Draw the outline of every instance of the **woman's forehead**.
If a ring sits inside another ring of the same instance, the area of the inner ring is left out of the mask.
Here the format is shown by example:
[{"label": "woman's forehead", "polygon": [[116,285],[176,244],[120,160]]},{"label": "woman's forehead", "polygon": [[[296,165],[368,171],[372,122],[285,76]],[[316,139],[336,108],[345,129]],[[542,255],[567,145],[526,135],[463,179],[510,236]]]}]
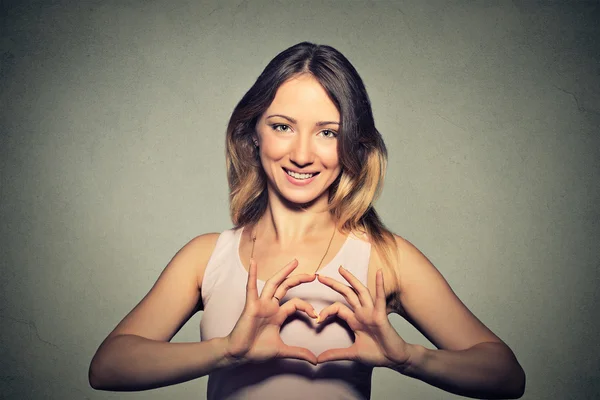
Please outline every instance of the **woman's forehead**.
[{"label": "woman's forehead", "polygon": [[265,112],[266,117],[276,114],[281,114],[292,117],[297,120],[302,119],[312,119],[322,121],[334,121],[339,122],[340,115],[338,109],[330,98],[327,92],[315,77],[309,74],[304,74],[290,79],[283,83],[278,89],[272,102]]}]

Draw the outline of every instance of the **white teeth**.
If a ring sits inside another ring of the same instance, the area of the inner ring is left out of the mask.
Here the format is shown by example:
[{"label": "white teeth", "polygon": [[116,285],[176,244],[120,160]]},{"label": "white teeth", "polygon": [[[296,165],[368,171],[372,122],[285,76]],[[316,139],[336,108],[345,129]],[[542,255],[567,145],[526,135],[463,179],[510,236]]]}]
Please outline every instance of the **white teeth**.
[{"label": "white teeth", "polygon": [[303,174],[297,173],[287,170],[286,171],[288,174],[289,175],[297,179],[307,179],[315,175],[316,174]]}]

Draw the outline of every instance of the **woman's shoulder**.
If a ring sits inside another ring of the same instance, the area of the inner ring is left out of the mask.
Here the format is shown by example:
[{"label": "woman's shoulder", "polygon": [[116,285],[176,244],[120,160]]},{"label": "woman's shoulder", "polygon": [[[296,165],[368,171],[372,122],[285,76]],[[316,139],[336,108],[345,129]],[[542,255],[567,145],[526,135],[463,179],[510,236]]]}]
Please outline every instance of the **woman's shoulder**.
[{"label": "woman's shoulder", "polygon": [[220,233],[214,232],[200,234],[191,239],[178,253],[182,255],[189,260],[189,263],[195,267],[198,284],[200,288],[204,277],[204,273],[211,257],[218,244],[219,240],[224,235],[231,234],[232,230],[228,230]]},{"label": "woman's shoulder", "polygon": [[215,251],[223,252],[218,249],[226,250],[223,246],[227,247],[234,242],[236,242],[241,238],[237,237],[242,234],[243,227],[233,227],[231,228],[219,233],[214,232],[202,234],[195,237],[183,248],[189,247],[190,251],[194,253],[193,257],[196,261],[197,274],[199,286],[200,288],[204,278],[204,274]]},{"label": "woman's shoulder", "polygon": [[199,234],[188,242],[185,246],[191,248],[194,252],[210,256],[221,234],[216,232],[211,232],[209,233]]},{"label": "woman's shoulder", "polygon": [[232,228],[221,232],[213,232],[200,234],[191,239],[185,246],[193,248],[196,252],[205,253],[209,253],[208,256],[212,253],[219,240],[225,240],[229,238],[233,238],[239,231],[240,228]]},{"label": "woman's shoulder", "polygon": [[[415,248],[415,246],[403,237],[393,232],[389,231],[390,236],[387,238],[392,237],[394,240],[394,244],[397,250],[402,252],[402,249],[406,249]],[[355,238],[370,244],[374,244],[373,238],[365,232],[357,230],[354,230],[350,232],[349,231],[349,235]],[[391,244],[389,241],[386,243]]]},{"label": "woman's shoulder", "polygon": [[207,263],[215,247],[220,236],[220,233],[211,232],[198,235],[190,240],[177,252],[176,257],[183,258],[187,260],[191,264],[202,267],[203,265]]},{"label": "woman's shoulder", "polygon": [[349,232],[346,234],[352,238],[357,239],[363,242],[365,242],[371,244],[371,240],[369,236],[366,232],[358,230],[353,230]]},{"label": "woman's shoulder", "polygon": [[199,261],[201,265],[205,265],[209,260],[214,251],[220,242],[227,242],[235,239],[235,238],[240,232],[239,228],[231,228],[219,233],[220,232],[213,232],[201,234],[190,240],[184,247],[195,253],[195,258]]}]

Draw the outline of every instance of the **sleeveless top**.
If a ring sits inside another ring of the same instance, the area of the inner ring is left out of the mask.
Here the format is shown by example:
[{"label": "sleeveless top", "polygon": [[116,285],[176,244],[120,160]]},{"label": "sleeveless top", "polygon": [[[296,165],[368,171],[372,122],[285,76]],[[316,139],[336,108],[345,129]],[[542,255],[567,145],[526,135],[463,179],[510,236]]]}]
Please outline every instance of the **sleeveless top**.
[{"label": "sleeveless top", "polygon": [[[250,363],[216,370],[209,374],[207,396],[208,400],[237,399],[345,399],[370,399],[372,368],[361,363],[347,360],[325,362],[314,366],[305,360],[287,359],[275,359],[261,363]],[[244,307],[248,274],[239,257],[239,245],[243,228],[222,231],[206,267],[201,288],[204,310],[200,323],[201,340],[227,336],[233,329]],[[288,345],[305,347],[317,355],[328,349],[349,347],[354,342],[354,334],[345,322],[337,317],[332,317],[332,322],[322,327],[318,326],[314,320],[302,312],[296,312],[285,321],[280,331],[281,340]],[[318,273],[348,284],[337,270],[341,264],[366,286],[371,244],[350,234],[339,251],[329,263],[321,268]],[[337,301],[350,307],[343,296],[329,287],[315,280],[289,289],[281,300],[281,304],[294,297],[298,297],[310,303],[318,314],[325,307]],[[257,287],[260,295],[266,282],[258,280]]]}]

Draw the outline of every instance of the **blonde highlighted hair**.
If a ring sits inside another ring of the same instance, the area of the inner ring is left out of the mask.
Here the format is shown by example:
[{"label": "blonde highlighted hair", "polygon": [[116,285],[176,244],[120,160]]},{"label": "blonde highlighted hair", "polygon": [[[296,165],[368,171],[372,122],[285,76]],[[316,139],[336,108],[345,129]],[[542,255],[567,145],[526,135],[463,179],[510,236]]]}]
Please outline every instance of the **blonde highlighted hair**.
[{"label": "blonde highlighted hair", "polygon": [[236,106],[229,121],[226,138],[226,153],[227,173],[230,192],[230,216],[236,228],[256,223],[266,210],[268,200],[266,176],[261,166],[257,148],[253,142],[256,123],[272,102],[280,85],[295,76],[302,74],[310,74],[318,80],[339,110],[341,120],[338,141],[338,153],[342,171],[329,190],[329,210],[340,230],[345,233],[353,233],[360,237],[366,235],[387,267],[395,274],[393,263],[398,252],[394,236],[385,226],[372,205],[381,192],[387,164],[387,151],[381,135],[375,127],[370,101],[361,78],[350,62],[338,51],[332,47],[303,42],[284,50],[272,60]]}]

